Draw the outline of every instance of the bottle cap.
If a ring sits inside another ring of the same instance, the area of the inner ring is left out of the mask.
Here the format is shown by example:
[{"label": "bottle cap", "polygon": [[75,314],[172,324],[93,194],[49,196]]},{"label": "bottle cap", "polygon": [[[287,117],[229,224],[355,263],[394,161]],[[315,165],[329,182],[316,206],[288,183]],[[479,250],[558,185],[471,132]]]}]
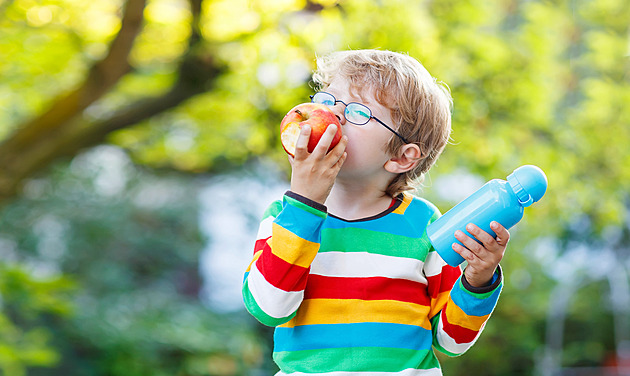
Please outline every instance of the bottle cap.
[{"label": "bottle cap", "polygon": [[547,178],[543,171],[539,167],[532,165],[525,165],[516,169],[507,177],[507,181],[518,198],[520,204],[525,207],[529,206],[533,203],[539,201],[545,193],[547,188],[548,183]]}]

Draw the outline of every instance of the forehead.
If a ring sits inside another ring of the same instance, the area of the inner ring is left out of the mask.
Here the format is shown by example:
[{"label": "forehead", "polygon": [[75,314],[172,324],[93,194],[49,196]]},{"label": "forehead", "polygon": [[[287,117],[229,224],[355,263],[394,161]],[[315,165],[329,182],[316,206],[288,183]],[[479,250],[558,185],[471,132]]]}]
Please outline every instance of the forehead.
[{"label": "forehead", "polygon": [[376,99],[376,89],[371,85],[363,85],[355,84],[345,77],[339,75],[334,78],[324,90],[334,95],[336,99],[341,100],[347,103],[350,102],[359,102],[368,105],[383,105]]},{"label": "forehead", "polygon": [[366,85],[354,84],[348,79],[340,75],[332,79],[328,87],[322,89],[333,95],[337,100],[341,100],[347,103],[354,102],[358,102],[367,106],[375,117],[379,118],[388,122],[393,122],[392,118],[392,114],[394,110],[391,106],[392,103],[383,103],[377,99],[386,99],[381,96],[380,98],[374,85]]}]

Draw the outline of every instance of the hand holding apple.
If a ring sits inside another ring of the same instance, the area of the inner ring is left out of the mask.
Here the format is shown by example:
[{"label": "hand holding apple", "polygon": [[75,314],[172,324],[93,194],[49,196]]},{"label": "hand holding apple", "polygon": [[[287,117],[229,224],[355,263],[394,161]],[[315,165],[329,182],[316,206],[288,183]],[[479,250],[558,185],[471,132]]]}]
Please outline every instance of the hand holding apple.
[{"label": "hand holding apple", "polygon": [[337,126],[337,130],[330,145],[328,151],[332,150],[339,142],[342,136],[342,131],[339,121],[334,113],[325,105],[314,103],[304,103],[296,106],[287,113],[281,122],[281,141],[284,149],[290,156],[295,156],[296,144],[301,130],[304,125],[309,125],[311,129],[310,136],[307,149],[309,153],[313,152],[316,146],[329,125],[334,124]]},{"label": "hand holding apple", "polygon": [[292,167],[291,182],[291,191],[318,203],[325,204],[327,198],[330,193],[337,176],[347,156],[346,149],[348,138],[343,136],[337,145],[329,152],[327,151],[339,128],[335,124],[329,125],[312,153],[308,151],[308,146],[311,133],[311,127],[307,124],[301,128],[296,145],[295,156],[288,156]]},{"label": "hand holding apple", "polygon": [[324,204],[347,155],[345,151],[348,140],[346,136],[342,136],[341,126],[335,114],[326,105],[306,103],[294,107],[283,119],[281,125],[281,139],[283,147],[288,154],[292,168],[291,183],[291,191],[319,203]]}]

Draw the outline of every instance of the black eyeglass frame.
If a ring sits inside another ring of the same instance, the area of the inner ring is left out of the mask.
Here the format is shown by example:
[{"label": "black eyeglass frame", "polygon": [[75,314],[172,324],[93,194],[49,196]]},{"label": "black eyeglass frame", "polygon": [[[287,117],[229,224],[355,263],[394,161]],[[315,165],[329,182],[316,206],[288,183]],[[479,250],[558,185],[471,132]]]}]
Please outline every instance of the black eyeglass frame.
[{"label": "black eyeglass frame", "polygon": [[[344,114],[345,119],[349,122],[356,125],[364,125],[368,123],[372,119],[376,120],[380,124],[386,128],[401,139],[405,144],[409,143],[405,138],[392,128],[374,116],[373,116],[370,108],[363,104],[358,102],[352,102],[346,103],[342,101],[337,99],[331,93],[325,92],[318,92],[308,97],[311,99],[311,103],[316,103],[313,100],[316,94],[324,94],[328,95],[333,98],[335,106],[339,102],[345,105]],[[347,109],[350,104],[356,104],[361,106],[367,109],[369,113],[369,118],[363,123],[357,123],[349,120],[346,114]]]}]

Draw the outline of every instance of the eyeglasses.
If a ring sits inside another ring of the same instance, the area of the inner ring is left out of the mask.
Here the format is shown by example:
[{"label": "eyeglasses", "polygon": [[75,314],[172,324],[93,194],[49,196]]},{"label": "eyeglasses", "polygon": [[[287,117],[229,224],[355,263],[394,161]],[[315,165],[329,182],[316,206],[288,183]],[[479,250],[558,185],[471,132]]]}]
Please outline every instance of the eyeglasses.
[{"label": "eyeglasses", "polygon": [[331,107],[335,106],[339,102],[345,105],[344,115],[346,120],[355,125],[366,125],[371,119],[375,120],[397,136],[405,143],[409,142],[397,132],[377,118],[373,116],[371,110],[363,104],[356,102],[345,103],[345,102],[336,99],[332,94],[325,92],[318,92],[310,96],[311,102],[325,105]]}]

